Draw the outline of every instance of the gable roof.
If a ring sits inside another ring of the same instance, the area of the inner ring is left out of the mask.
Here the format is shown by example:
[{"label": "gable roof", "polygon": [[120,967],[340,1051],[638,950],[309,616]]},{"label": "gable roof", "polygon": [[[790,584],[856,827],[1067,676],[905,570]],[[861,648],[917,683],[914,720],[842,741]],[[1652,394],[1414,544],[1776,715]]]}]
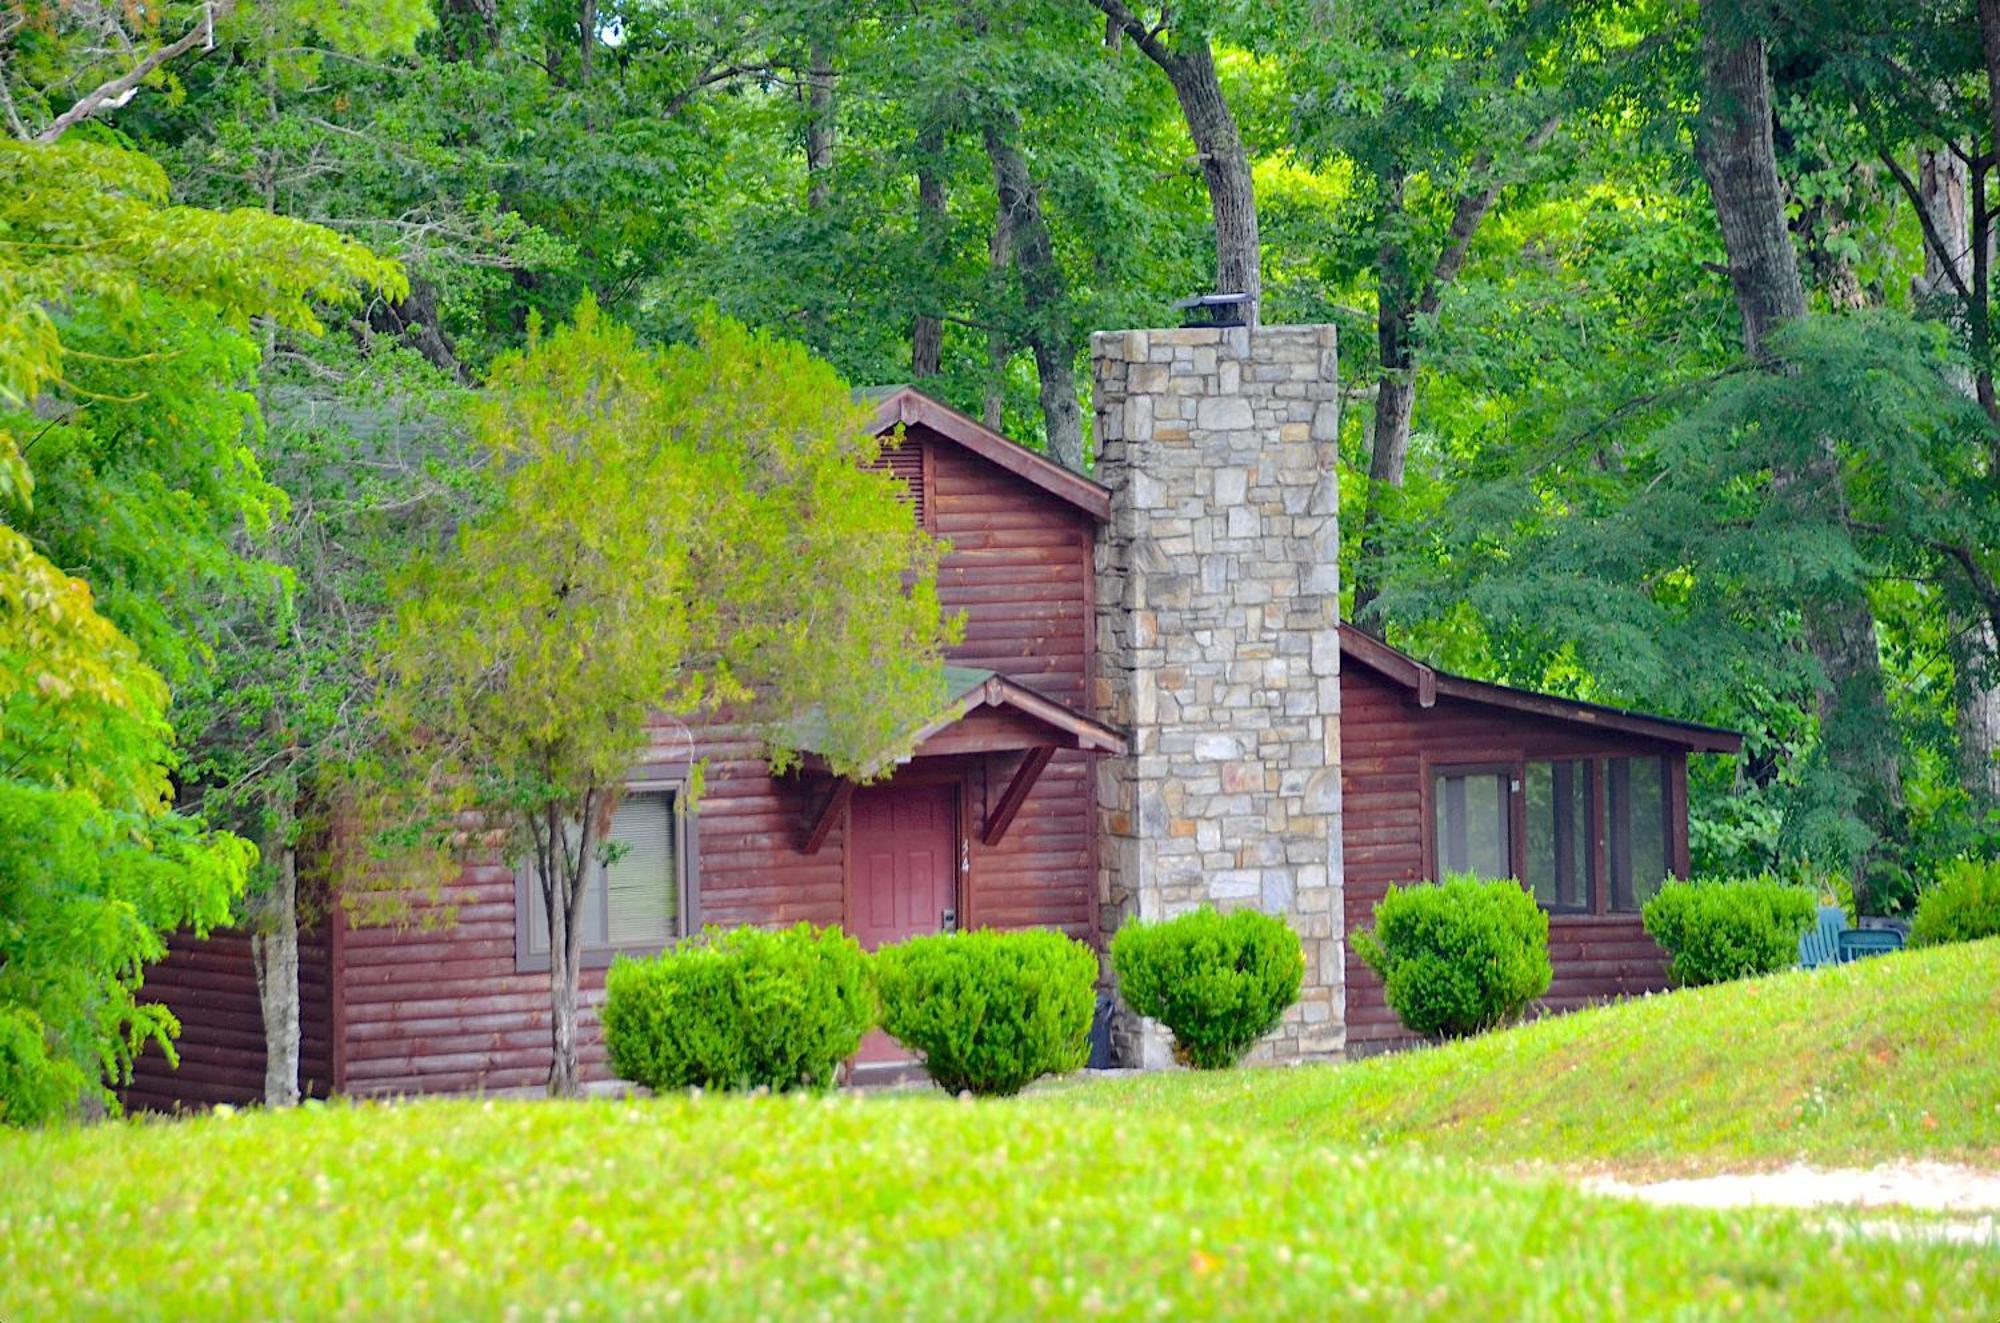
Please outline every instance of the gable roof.
[{"label": "gable roof", "polygon": [[1101,485],[1022,446],[963,413],[908,385],[893,385],[859,392],[861,397],[874,403],[876,411],[873,423],[876,432],[886,432],[898,424],[924,426],[941,437],[1019,477],[1098,520],[1109,519],[1111,493]]},{"label": "gable roof", "polygon": [[[1126,749],[1125,737],[1115,729],[1040,694],[992,669],[944,665],[944,698],[935,710],[914,714],[906,732],[915,757],[927,753],[924,744],[983,708],[1019,716],[1034,733],[997,734],[983,741],[981,751],[1001,751],[1047,745],[1103,753],[1123,753]],[[823,754],[828,740],[825,713],[816,707],[796,716],[781,733],[784,743],[804,754]]]},{"label": "gable roof", "polygon": [[1657,716],[1466,678],[1437,670],[1348,624],[1341,624],[1339,629],[1342,660],[1356,663],[1416,694],[1419,707],[1430,708],[1440,696],[1528,713],[1550,719],[1647,737],[1695,752],[1736,753],[1742,746],[1742,733],[1723,728]]}]

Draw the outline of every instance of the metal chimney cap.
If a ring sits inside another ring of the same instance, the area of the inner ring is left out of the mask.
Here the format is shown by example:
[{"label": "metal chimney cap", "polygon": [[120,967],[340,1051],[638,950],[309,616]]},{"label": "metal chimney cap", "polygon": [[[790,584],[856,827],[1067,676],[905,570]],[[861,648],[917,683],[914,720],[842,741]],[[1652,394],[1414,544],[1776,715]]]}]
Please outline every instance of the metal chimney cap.
[{"label": "metal chimney cap", "polygon": [[1191,327],[1209,326],[1214,327],[1243,325],[1246,309],[1251,297],[1244,293],[1217,292],[1196,294],[1175,302],[1172,306],[1183,314],[1183,325]]}]

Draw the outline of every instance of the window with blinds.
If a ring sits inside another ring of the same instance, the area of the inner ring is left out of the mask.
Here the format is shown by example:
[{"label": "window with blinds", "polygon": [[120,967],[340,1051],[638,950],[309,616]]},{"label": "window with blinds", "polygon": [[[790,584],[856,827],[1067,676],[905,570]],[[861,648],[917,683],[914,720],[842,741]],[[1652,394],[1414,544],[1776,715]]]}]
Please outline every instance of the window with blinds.
[{"label": "window with blinds", "polygon": [[[607,865],[594,862],[588,872],[580,918],[585,955],[661,949],[679,936],[683,891],[681,825],[674,791],[629,792],[615,811],[608,836],[613,860]],[[520,925],[524,958],[546,966],[549,949],[548,921],[539,879],[526,869],[520,899],[525,922]]]}]

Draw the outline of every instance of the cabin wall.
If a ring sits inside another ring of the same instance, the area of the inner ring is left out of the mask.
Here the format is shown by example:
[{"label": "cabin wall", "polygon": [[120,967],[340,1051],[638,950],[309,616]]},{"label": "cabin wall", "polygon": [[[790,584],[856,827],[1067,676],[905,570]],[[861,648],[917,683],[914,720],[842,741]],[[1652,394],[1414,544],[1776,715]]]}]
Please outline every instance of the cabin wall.
[{"label": "cabin wall", "polygon": [[[1427,880],[1421,765],[1427,752],[1434,762],[1471,763],[1564,755],[1663,755],[1684,767],[1685,754],[1652,741],[1442,697],[1425,710],[1407,690],[1349,658],[1341,672],[1346,932],[1373,927],[1373,908],[1391,885]],[[1644,931],[1638,915],[1550,915],[1550,952],[1555,978],[1542,1003],[1551,1010],[1571,1010],[1615,997],[1667,988],[1666,956]],[[1350,951],[1346,966],[1349,1051],[1358,1055],[1411,1039],[1384,1000],[1380,979]]]},{"label": "cabin wall", "polygon": [[[514,872],[494,861],[469,864],[439,899],[456,913],[449,927],[345,930],[341,938],[342,1091],[362,1094],[513,1089],[536,1086],[546,1079],[550,1050],[548,975],[516,971]],[[924,495],[925,520],[952,548],[939,569],[942,604],[968,616],[964,640],[949,652],[953,662],[995,669],[1057,701],[1088,712],[1085,675],[1094,640],[1092,530],[1087,515],[914,425],[890,467]],[[816,854],[801,853],[802,828],[823,781],[768,776],[755,737],[736,726],[659,718],[640,775],[665,774],[706,759],[706,786],[696,819],[699,863],[690,924],[839,924],[844,917],[846,822],[838,822]],[[987,848],[976,834],[1019,762],[1019,753],[925,760],[924,774],[954,775],[962,786],[971,865],[960,921],[981,926],[1050,925],[1085,939],[1094,938],[1094,784],[1085,755],[1063,750],[1051,761],[1000,845]],[[603,972],[586,969],[582,979],[582,1064],[586,1080],[609,1076],[596,1020]]]},{"label": "cabin wall", "polygon": [[[173,1068],[157,1045],[148,1045],[135,1063],[133,1081],[121,1094],[127,1107],[138,1111],[262,1102],[266,1061],[263,1022],[248,934],[226,929],[203,939],[182,933],[170,939],[167,959],[147,969],[140,1000],[162,1003],[181,1021],[182,1031],[176,1043],[180,1066]],[[332,1089],[331,999],[328,933],[324,927],[300,933],[301,1083],[305,1095],[325,1097]]]}]

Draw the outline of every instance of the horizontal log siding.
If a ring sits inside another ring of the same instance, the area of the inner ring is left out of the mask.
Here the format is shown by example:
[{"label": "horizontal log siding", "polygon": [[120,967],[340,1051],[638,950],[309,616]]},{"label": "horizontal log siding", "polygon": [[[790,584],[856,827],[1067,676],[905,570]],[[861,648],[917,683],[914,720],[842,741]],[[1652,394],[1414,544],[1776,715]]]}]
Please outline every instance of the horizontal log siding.
[{"label": "horizontal log siding", "polygon": [[[1373,908],[1392,884],[1425,880],[1421,764],[1426,751],[1434,763],[1578,755],[1681,755],[1646,741],[1442,697],[1430,710],[1418,707],[1414,694],[1347,659],[1340,679],[1346,923],[1349,934],[1373,925]],[[1551,915],[1550,946],[1554,980],[1542,1007],[1563,1012],[1617,997],[1666,988],[1665,956],[1643,929],[1638,916]],[[1347,1013],[1349,1050],[1362,1054],[1412,1039],[1385,1003],[1379,979],[1353,953],[1347,952]]]},{"label": "horizontal log siding", "polygon": [[[172,1067],[159,1047],[149,1044],[135,1064],[133,1081],[121,1096],[129,1109],[159,1111],[219,1104],[238,1105],[262,1101],[266,1058],[263,1023],[248,935],[230,929],[199,940],[186,933],[170,938],[168,958],[147,970],[141,1000],[162,1003],[181,1021],[182,1031],[176,1045],[180,1066]],[[323,928],[302,932],[300,940],[301,1084],[307,1096],[326,1097],[332,1089],[329,946]]]},{"label": "horizontal log siding", "polygon": [[[515,971],[514,879],[511,870],[486,863],[468,866],[440,900],[456,909],[456,924],[431,931],[350,929],[344,936],[345,1089],[354,1093],[450,1092],[535,1086],[545,1081],[549,1059],[548,976]],[[947,609],[966,611],[968,629],[952,660],[1002,671],[1050,697],[1087,711],[1085,674],[1093,627],[1090,529],[1085,515],[1009,474],[913,427],[910,441],[929,448],[929,523],[953,547],[940,569],[940,595]],[[803,822],[823,783],[820,778],[770,778],[756,738],[738,727],[656,721],[648,761],[660,769],[707,759],[706,791],[699,807],[699,892],[695,921],[722,925],[842,922],[844,906],[844,818],[811,857],[799,852]],[[964,773],[972,881],[961,921],[988,926],[1054,925],[1079,936],[1091,936],[1093,784],[1084,755],[1063,751],[1049,765],[1001,844],[988,848],[976,838],[1019,761],[1018,753],[924,762]],[[581,1032],[584,1076],[599,1080],[608,1074],[596,1021],[603,973],[584,971]]]},{"label": "horizontal log siding", "polygon": [[[1092,715],[1088,683],[1095,628],[1092,524],[1087,516],[1039,489],[920,429],[911,429],[930,449],[932,531],[952,546],[940,569],[939,590],[944,607],[966,613],[965,639],[950,652],[959,664],[992,668],[1078,711]],[[963,923],[988,927],[1053,926],[1085,940],[1094,936],[1095,782],[1087,755],[1063,749],[1049,763],[1000,844],[988,848],[977,837],[1021,759],[1018,753],[980,758],[966,781],[971,824],[970,881]]]}]

